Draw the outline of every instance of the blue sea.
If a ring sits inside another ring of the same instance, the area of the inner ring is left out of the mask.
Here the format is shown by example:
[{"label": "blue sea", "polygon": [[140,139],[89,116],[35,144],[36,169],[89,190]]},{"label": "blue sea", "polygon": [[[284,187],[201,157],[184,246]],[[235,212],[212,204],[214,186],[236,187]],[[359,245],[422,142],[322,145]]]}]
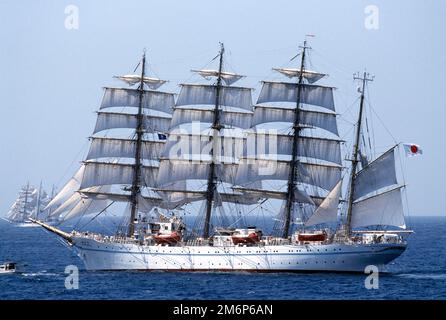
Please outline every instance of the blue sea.
[{"label": "blue sea", "polygon": [[[148,272],[86,272],[80,259],[55,236],[38,227],[30,228],[22,228],[13,226],[0,219],[0,262],[11,260],[25,264],[25,272],[21,274],[0,276],[0,299],[181,299],[228,299],[232,300],[293,299],[446,299],[446,217],[413,217],[410,221],[415,233],[410,236],[408,248],[404,254],[390,265],[387,273],[379,275],[379,289],[366,289],[364,284],[366,274],[306,273],[255,274],[247,273],[182,273]],[[79,269],[79,289],[65,289],[65,269],[66,265],[76,265]]]}]

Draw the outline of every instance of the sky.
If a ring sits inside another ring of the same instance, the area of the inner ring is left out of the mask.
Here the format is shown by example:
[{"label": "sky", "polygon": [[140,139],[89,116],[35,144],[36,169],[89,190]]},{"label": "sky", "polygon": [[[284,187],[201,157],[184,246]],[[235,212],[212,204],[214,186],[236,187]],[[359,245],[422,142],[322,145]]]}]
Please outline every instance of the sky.
[{"label": "sky", "polygon": [[[337,109],[346,125],[353,120],[357,110],[357,85],[352,78],[353,72],[367,70],[376,77],[369,87],[369,113],[379,115],[380,121],[373,122],[377,149],[391,146],[395,141],[417,143],[423,148],[423,156],[403,160],[410,215],[446,215],[441,199],[444,195],[446,147],[445,132],[446,101],[443,96],[446,70],[444,20],[446,16],[446,2],[434,0],[414,1],[403,0],[385,1],[359,0],[315,1],[286,0],[264,1],[255,0],[123,1],[46,1],[29,1],[0,0],[0,133],[2,138],[0,148],[0,212],[5,213],[16,198],[19,188],[29,181],[37,186],[42,179],[46,190],[54,184],[60,188],[75,171],[88,150],[88,137],[92,132],[104,85],[119,85],[111,76],[131,73],[146,47],[150,74],[171,81],[162,89],[178,93],[178,83],[191,80],[190,70],[206,66],[219,50],[218,42],[225,42],[227,67],[247,76],[242,84],[255,88],[254,99],[259,94],[260,80],[272,77],[271,67],[292,66],[297,60],[290,62],[307,34],[315,34],[310,40],[312,68],[331,75],[326,82],[336,87]],[[78,13],[78,23],[72,23],[73,11]]]}]

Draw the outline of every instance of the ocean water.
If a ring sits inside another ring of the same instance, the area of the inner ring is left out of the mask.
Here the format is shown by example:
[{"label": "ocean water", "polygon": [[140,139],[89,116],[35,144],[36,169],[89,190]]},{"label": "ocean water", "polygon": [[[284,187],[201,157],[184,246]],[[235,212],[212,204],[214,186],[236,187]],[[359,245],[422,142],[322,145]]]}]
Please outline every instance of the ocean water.
[{"label": "ocean water", "polygon": [[[446,299],[446,217],[412,217],[410,223],[415,232],[409,239],[409,246],[405,253],[390,265],[387,273],[379,275],[379,289],[366,289],[364,283],[366,274],[304,273],[253,274],[249,273],[178,273],[156,272],[85,272],[82,261],[54,235],[50,234],[39,227],[29,228],[15,227],[0,219],[0,262],[11,260],[25,264],[25,272],[21,274],[0,276],[0,299],[182,299],[291,299],[295,300],[302,299]],[[65,289],[65,268],[68,264],[79,266],[79,289]]]}]

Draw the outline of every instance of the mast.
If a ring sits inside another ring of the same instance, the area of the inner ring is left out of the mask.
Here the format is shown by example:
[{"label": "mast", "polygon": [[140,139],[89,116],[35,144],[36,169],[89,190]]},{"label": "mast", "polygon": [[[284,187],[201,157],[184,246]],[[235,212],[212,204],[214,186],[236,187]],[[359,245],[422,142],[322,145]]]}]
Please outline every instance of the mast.
[{"label": "mast", "polygon": [[25,198],[23,210],[23,214],[22,219],[25,219],[26,214],[27,212],[26,213],[28,199],[29,185],[29,181],[28,181],[25,194]]},{"label": "mast", "polygon": [[354,75],[354,80],[362,80],[362,89],[360,99],[360,106],[356,132],[354,148],[353,147],[352,165],[350,177],[349,195],[346,221],[345,230],[346,236],[349,237],[351,233],[351,228],[352,212],[354,197],[354,190],[355,182],[358,160],[360,140],[360,135],[361,131],[363,110],[365,97],[365,86],[368,81],[373,81],[373,79],[368,73],[364,71],[363,76],[358,75]]},{"label": "mast", "polygon": [[42,186],[42,182],[41,180],[39,187],[38,195],[37,199],[36,212],[35,219],[38,220],[38,218],[40,211],[41,195]]},{"label": "mast", "polygon": [[141,167],[141,152],[142,140],[144,132],[143,123],[143,117],[142,108],[144,91],[145,61],[145,50],[142,58],[141,77],[139,89],[139,101],[137,119],[136,136],[137,134],[136,145],[134,171],[130,198],[131,204],[131,212],[129,225],[128,232],[128,237],[132,237],[134,233],[135,227],[135,219],[137,214],[138,208],[138,197],[140,193]]},{"label": "mast", "polygon": [[295,177],[298,159],[297,154],[297,146],[299,138],[300,130],[299,124],[300,118],[300,106],[301,94],[305,61],[306,49],[310,47],[306,47],[307,41],[305,40],[302,48],[302,52],[300,70],[297,86],[297,94],[295,114],[293,125],[293,129],[294,133],[293,137],[292,156],[291,163],[290,172],[288,180],[288,190],[286,202],[284,227],[282,237],[287,238],[289,234],[290,225],[291,221],[291,216],[293,208],[293,204],[295,199],[295,190],[296,186]]},{"label": "mast", "polygon": [[212,127],[213,131],[212,141],[213,145],[211,152],[211,160],[207,184],[206,209],[206,213],[204,225],[203,236],[205,239],[209,237],[209,229],[212,210],[212,203],[214,196],[216,186],[215,179],[216,145],[216,141],[218,141],[218,135],[220,131],[221,127],[219,116],[219,105],[221,84],[222,78],[221,76],[223,64],[224,44],[220,42],[219,63],[219,68],[216,87],[216,95],[214,112],[213,121]]}]

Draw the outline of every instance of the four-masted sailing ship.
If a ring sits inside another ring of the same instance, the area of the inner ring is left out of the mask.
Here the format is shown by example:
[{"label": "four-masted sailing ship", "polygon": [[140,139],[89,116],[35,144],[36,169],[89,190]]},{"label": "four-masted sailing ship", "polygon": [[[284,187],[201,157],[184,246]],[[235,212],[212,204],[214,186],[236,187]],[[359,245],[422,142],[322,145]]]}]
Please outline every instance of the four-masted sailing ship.
[{"label": "four-masted sailing ship", "polygon": [[[264,81],[255,106],[252,101],[252,88],[233,85],[244,76],[224,70],[224,48],[222,44],[218,56],[218,69],[192,70],[209,82],[183,84],[175,102],[174,94],[158,90],[166,81],[145,75],[146,58],[144,54],[140,63],[142,73],[116,77],[128,84],[129,88],[106,87],[88,154],[80,169],[47,207],[58,206],[52,215],[69,219],[91,214],[96,218],[116,203],[128,204],[125,211],[128,221],[126,231],[111,235],[74,231],[68,233],[34,219],[40,225],[63,238],[76,250],[88,270],[101,270],[238,271],[363,271],[367,265],[383,266],[401,255],[407,246],[404,237],[406,231],[401,194],[402,185],[398,184],[395,166],[396,145],[370,162],[361,147],[365,102],[365,88],[370,76],[366,73],[356,77],[361,82],[359,113],[348,175],[343,161],[332,87],[317,83],[327,75],[306,69],[306,58],[309,48],[306,43],[301,47],[299,68],[274,68],[289,81]],[[269,234],[257,226],[239,225],[246,207],[251,215],[267,200],[277,203],[273,229]],[[178,214],[185,206],[194,211],[195,223],[189,226]],[[123,129],[132,131],[125,137],[117,136]],[[344,198],[342,187],[343,180],[347,185]]]}]

